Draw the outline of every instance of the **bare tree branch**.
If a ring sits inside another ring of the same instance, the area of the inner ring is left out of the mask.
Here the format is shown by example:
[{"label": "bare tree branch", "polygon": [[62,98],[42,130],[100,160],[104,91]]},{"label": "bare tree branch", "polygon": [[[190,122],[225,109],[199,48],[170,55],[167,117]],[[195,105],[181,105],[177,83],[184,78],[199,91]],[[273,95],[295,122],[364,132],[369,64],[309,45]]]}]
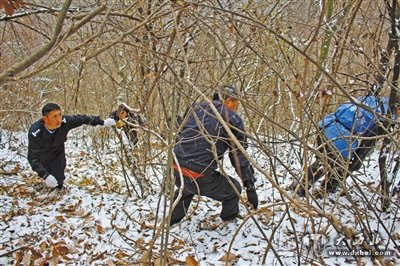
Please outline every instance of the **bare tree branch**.
[{"label": "bare tree branch", "polygon": [[63,23],[67,13],[72,0],[66,0],[63,5],[58,17],[56,24],[54,28],[53,35],[49,42],[47,43],[34,53],[27,58],[15,64],[11,67],[7,69],[0,74],[0,86],[6,82],[13,79],[17,79],[16,75],[23,71],[31,66],[49,52],[57,42],[62,29]]}]

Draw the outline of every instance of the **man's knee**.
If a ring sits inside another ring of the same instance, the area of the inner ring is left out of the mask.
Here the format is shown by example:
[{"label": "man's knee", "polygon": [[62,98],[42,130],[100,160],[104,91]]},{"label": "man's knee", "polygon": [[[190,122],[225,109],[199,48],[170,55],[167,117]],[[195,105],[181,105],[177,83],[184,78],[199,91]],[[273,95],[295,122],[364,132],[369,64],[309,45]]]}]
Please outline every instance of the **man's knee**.
[{"label": "man's knee", "polygon": [[240,181],[235,180],[237,179],[232,178],[231,179],[234,184],[236,189],[239,193],[239,195],[242,191],[242,187],[239,182]]}]

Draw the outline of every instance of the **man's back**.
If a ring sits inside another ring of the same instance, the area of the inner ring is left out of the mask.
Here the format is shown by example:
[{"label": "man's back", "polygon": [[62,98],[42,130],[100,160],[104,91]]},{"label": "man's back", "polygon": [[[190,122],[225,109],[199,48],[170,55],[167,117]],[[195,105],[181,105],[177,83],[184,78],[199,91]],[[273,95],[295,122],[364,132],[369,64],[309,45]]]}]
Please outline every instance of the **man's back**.
[{"label": "man's back", "polygon": [[[221,122],[219,121],[211,107],[208,103],[203,102],[195,107],[187,122],[183,127],[179,135],[175,146],[174,151],[180,163],[184,166],[196,171],[201,172],[206,169],[213,170],[217,169],[216,156],[219,160],[230,146],[229,137]],[[213,104],[223,118],[228,124],[235,135],[243,144],[246,148],[246,143],[245,136],[237,130],[244,131],[244,127],[242,119],[234,112],[225,107],[220,101],[214,101]],[[216,155],[213,153],[215,148]]]}]

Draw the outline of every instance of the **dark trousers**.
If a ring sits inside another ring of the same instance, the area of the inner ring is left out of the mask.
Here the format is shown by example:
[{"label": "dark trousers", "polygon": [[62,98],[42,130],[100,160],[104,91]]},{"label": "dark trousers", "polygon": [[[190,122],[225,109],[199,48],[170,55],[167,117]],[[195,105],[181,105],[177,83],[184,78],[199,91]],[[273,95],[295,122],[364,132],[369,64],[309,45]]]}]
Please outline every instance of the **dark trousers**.
[{"label": "dark trousers", "polygon": [[[226,220],[238,214],[239,210],[239,197],[231,186],[226,177],[215,171],[215,172],[196,179],[195,180],[184,176],[184,187],[182,196],[174,210],[172,212],[171,221],[171,225],[180,221],[186,214],[194,195],[199,195],[209,197],[222,203],[222,209],[220,214],[221,220]],[[179,173],[175,172],[175,185],[177,186],[177,190],[175,191],[174,200],[178,197],[180,185],[180,180]],[[240,184],[236,179],[229,177],[239,192],[240,193],[242,189]]]},{"label": "dark trousers", "polygon": [[[320,147],[319,152],[327,156],[327,162],[329,166],[337,171],[342,180],[346,179],[348,175],[348,171],[350,172],[356,171],[360,169],[364,160],[372,150],[375,144],[375,139],[361,139],[358,147],[354,152],[354,157],[349,163],[347,172],[344,168],[342,160],[344,160],[338,153],[336,149],[327,144]],[[323,166],[321,158],[317,158],[315,162],[308,167],[308,176],[310,185],[314,183],[324,175],[326,170]],[[328,182],[328,187],[336,187],[338,184],[338,180],[332,178],[332,175],[329,175]],[[318,147],[323,143],[323,139],[319,136],[317,138]],[[367,138],[375,135],[375,133],[367,134]]]},{"label": "dark trousers", "polygon": [[[345,174],[345,170],[342,167],[342,161],[343,159],[336,149],[333,147],[320,136],[317,136],[317,143],[319,147],[320,145],[319,151],[324,158],[319,158],[317,157],[315,162],[308,167],[308,175],[309,185],[311,185],[321,178],[324,174],[328,174],[325,171],[327,170],[322,162],[325,161],[331,168],[336,170],[338,175],[344,179],[343,175]],[[334,190],[339,184],[338,180],[333,177],[332,173],[329,173],[327,177],[327,184],[328,190],[332,189]]]}]

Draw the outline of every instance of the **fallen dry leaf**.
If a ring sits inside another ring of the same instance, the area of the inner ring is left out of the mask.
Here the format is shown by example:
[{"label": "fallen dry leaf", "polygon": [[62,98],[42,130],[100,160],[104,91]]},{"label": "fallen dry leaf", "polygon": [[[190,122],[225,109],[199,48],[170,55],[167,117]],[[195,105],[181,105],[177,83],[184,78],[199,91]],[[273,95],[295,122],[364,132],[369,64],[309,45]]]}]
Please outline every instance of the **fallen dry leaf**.
[{"label": "fallen dry leaf", "polygon": [[142,238],[138,238],[135,243],[140,247],[144,248],[146,244],[145,240]]},{"label": "fallen dry leaf", "polygon": [[230,262],[235,261],[238,257],[235,255],[231,253],[226,253],[226,254],[222,256],[219,260],[220,261],[226,262]]},{"label": "fallen dry leaf", "polygon": [[55,218],[56,220],[61,222],[65,222],[65,220],[64,216],[58,215],[60,216],[55,216]]},{"label": "fallen dry leaf", "polygon": [[101,225],[97,224],[96,227],[98,233],[101,234],[104,232],[104,229]]},{"label": "fallen dry leaf", "polygon": [[35,249],[32,248],[30,249],[32,254],[31,257],[33,261],[35,261],[39,259],[42,259],[43,257],[40,252],[35,250]]},{"label": "fallen dry leaf", "polygon": [[181,239],[178,240],[174,239],[171,245],[170,249],[173,250],[178,250],[184,247],[185,244],[183,240]]},{"label": "fallen dry leaf", "polygon": [[34,202],[28,202],[26,204],[29,206],[33,206],[31,207],[36,206],[36,203]]},{"label": "fallen dry leaf", "polygon": [[16,254],[15,263],[14,265],[19,265],[23,258],[24,254],[22,251],[18,251],[14,254]]},{"label": "fallen dry leaf", "polygon": [[53,256],[58,256],[67,254],[69,251],[68,247],[63,245],[57,245],[53,246]]},{"label": "fallen dry leaf", "polygon": [[122,259],[129,256],[129,255],[122,251],[118,251],[115,255],[116,258],[121,260]]},{"label": "fallen dry leaf", "polygon": [[81,180],[78,185],[79,185],[80,189],[81,188],[95,184],[94,183],[94,181],[90,178],[85,178]]},{"label": "fallen dry leaf", "polygon": [[195,259],[191,256],[187,256],[185,260],[187,265],[190,266],[198,266],[199,264],[196,259]]}]

